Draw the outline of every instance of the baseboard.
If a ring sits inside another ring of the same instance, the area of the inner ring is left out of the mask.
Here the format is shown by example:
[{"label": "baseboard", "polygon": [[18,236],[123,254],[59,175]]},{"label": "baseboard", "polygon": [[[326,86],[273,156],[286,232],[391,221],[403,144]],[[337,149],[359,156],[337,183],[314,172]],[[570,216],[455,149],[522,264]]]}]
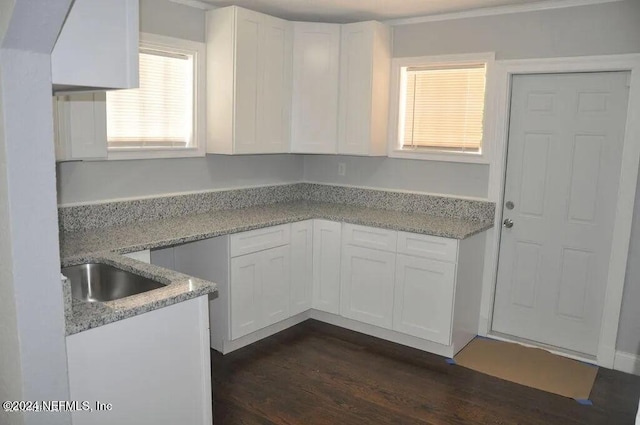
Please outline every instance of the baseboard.
[{"label": "baseboard", "polygon": [[223,354],[227,354],[231,352],[273,335],[284,330],[294,326],[308,319],[309,315],[308,310],[280,322],[271,325],[232,341],[224,340],[222,350],[217,347],[210,347]]},{"label": "baseboard", "polygon": [[314,309],[309,310],[309,318],[340,327],[399,344],[435,354],[448,358],[453,357],[453,346],[447,346],[391,330],[385,329],[330,313]]},{"label": "baseboard", "polygon": [[620,351],[616,351],[615,355],[614,364],[614,370],[616,370],[637,375],[640,375],[640,356],[635,354]]}]

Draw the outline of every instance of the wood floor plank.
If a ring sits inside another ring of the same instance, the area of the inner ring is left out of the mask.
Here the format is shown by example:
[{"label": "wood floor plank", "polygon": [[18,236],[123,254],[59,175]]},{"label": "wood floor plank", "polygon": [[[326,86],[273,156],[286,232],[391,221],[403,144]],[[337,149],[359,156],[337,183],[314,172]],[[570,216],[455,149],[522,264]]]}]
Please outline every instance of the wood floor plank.
[{"label": "wood floor plank", "polygon": [[212,351],[212,369],[214,392],[214,416],[216,424],[279,425],[387,424],[472,425],[555,425],[633,424],[640,391],[640,377],[600,368],[591,396],[594,406],[582,406],[569,399],[516,384],[460,367],[447,365],[444,358],[315,321],[311,320],[225,356]]}]

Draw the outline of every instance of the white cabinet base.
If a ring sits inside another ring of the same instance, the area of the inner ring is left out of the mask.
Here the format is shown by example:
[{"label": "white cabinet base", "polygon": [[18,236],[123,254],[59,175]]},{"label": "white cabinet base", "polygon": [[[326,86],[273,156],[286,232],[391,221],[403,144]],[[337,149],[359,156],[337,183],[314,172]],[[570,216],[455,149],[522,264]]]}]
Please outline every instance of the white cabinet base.
[{"label": "white cabinet base", "polygon": [[322,311],[311,309],[308,313],[310,319],[313,319],[336,326],[351,330],[413,348],[450,358],[454,355],[455,351],[452,345],[443,345],[409,335],[365,323]]},{"label": "white cabinet base", "polygon": [[[212,424],[212,403],[207,296],[200,297],[72,335],[66,338],[71,400],[90,401],[93,412],[72,412],[73,425],[124,424],[150,425],[197,424]],[[113,407],[107,411],[95,411],[95,402],[110,403]]]}]

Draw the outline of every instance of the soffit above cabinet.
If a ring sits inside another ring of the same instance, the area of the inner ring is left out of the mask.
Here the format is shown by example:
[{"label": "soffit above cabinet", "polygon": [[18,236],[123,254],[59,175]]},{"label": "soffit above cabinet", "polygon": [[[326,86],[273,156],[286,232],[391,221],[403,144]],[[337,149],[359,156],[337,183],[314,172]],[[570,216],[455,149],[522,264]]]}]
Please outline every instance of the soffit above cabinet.
[{"label": "soffit above cabinet", "polygon": [[[383,20],[448,13],[491,7],[537,3],[542,0],[459,0],[455,1],[447,0],[379,0],[375,1],[367,0],[317,0],[311,1],[289,0],[199,0],[217,7],[236,5],[289,20],[343,23],[348,23],[369,20]],[[185,0],[174,0],[173,1],[184,2]]]}]

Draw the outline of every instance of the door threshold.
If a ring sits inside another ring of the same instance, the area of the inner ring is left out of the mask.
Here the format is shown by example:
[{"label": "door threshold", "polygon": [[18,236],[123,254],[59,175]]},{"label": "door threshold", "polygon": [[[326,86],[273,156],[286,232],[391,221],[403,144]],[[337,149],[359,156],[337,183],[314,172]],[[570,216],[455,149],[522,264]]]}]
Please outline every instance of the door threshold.
[{"label": "door threshold", "polygon": [[493,331],[491,331],[487,334],[487,338],[493,339],[505,342],[514,343],[531,348],[538,348],[543,349],[551,353],[582,362],[598,366],[597,357],[583,353],[561,348],[543,343],[538,342],[514,336]]}]

